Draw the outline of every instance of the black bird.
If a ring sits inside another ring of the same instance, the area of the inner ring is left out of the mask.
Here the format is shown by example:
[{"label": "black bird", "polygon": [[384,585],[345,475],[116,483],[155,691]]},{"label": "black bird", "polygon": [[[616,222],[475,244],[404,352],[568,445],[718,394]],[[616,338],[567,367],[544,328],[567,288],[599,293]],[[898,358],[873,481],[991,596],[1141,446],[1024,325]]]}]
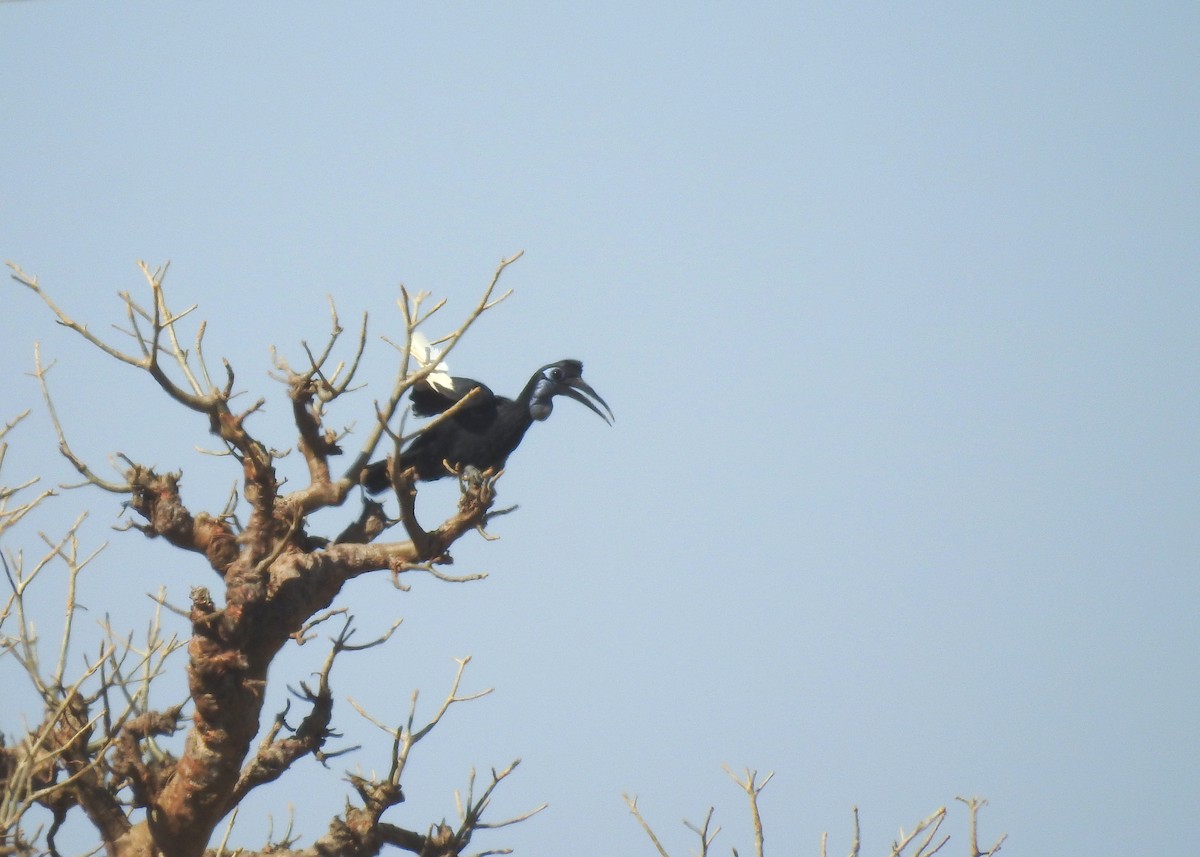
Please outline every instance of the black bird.
[{"label": "black bird", "polygon": [[[496,395],[480,382],[465,378],[451,377],[452,390],[436,387],[426,380],[413,387],[410,394],[413,414],[426,417],[443,413],[473,390],[478,390],[463,407],[446,420],[419,435],[399,456],[398,466],[402,470],[415,467],[417,480],[432,481],[450,475],[443,462],[460,469],[469,466],[482,470],[503,467],[508,457],[516,448],[533,422],[547,420],[553,409],[553,397],[563,395],[582,403],[609,423],[615,418],[610,407],[582,378],[582,361],[566,359],[542,367],[535,373],[515,400]],[[387,461],[379,461],[366,466],[361,482],[369,493],[379,493],[391,485]],[[608,411],[607,416],[587,396],[591,397]]]}]

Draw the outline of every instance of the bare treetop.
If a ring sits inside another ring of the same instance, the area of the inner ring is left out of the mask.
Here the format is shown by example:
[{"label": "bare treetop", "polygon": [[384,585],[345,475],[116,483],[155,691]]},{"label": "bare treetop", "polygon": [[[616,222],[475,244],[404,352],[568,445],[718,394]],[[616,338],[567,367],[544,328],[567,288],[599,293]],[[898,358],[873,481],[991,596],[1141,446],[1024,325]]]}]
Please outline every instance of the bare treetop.
[{"label": "bare treetop", "polygon": [[[62,453],[88,485],[126,496],[138,531],[204,557],[218,578],[218,592],[197,586],[191,593],[189,640],[163,638],[157,618],[135,664],[132,644],[117,633],[81,677],[69,678],[67,653],[75,604],[70,591],[60,657],[48,674],[39,661],[30,624],[24,616],[24,592],[48,562],[65,562],[73,580],[93,557],[81,555],[74,528],[35,566],[14,555],[4,564],[14,591],[5,610],[5,648],[20,661],[44,701],[43,725],[3,754],[5,801],[0,831],[16,853],[33,853],[20,820],[36,804],[52,810],[48,846],[69,810],[79,808],[93,824],[107,854],[192,856],[204,853],[217,829],[251,791],[284,775],[294,762],[308,754],[325,763],[340,753],[327,751],[333,705],[328,679],[337,654],[358,649],[348,617],[314,685],[302,684],[301,698],[311,710],[292,731],[279,714],[253,750],[260,727],[268,667],[288,640],[306,640],[346,583],[363,574],[387,571],[397,583],[404,572],[422,571],[448,581],[476,580],[482,574],[450,575],[442,571],[455,541],[491,518],[498,470],[464,481],[457,511],[428,531],[416,521],[412,474],[396,473],[401,518],[388,518],[383,505],[356,492],[365,465],[378,452],[396,453],[409,440],[390,428],[405,392],[439,369],[412,359],[420,328],[445,305],[401,288],[404,343],[394,343],[400,362],[386,397],[373,402],[359,447],[336,471],[349,434],[328,424],[329,409],[352,391],[368,338],[365,314],[347,353],[338,358],[345,331],[330,300],[331,332],[320,349],[301,342],[302,362],[275,355],[275,374],[290,399],[298,449],[307,466],[307,483],[285,492],[275,468],[280,452],[254,432],[253,419],[266,399],[236,410],[235,367],[223,359],[216,372],[204,351],[205,322],[185,332],[198,307],[172,311],[163,282],[168,268],[138,265],[150,291],[144,302],[123,291],[123,345],[103,339],[57,304],[35,277],[10,264],[15,280],[43,300],[58,321],[108,357],[148,373],[168,399],[203,418],[222,446],[220,455],[239,469],[239,489],[249,508],[243,521],[233,500],[223,509],[193,511],[180,498],[178,472],[161,472],[122,452],[120,480],[104,479],[75,452],[54,408],[46,367],[37,353],[34,367]],[[493,790],[516,766],[497,773],[477,797],[472,778],[458,827],[439,823],[420,833],[383,822],[383,812],[403,799],[400,780],[408,754],[454,704],[474,697],[457,693],[465,660],[445,703],[429,724],[388,727],[395,740],[387,775],[379,779],[350,778],[360,803],[350,805],[310,847],[294,851],[292,840],[272,844],[272,853],[374,855],[387,843],[418,853],[460,854],[477,830],[499,825],[483,818]],[[186,649],[189,704],[153,709],[148,688],[167,657],[182,647]],[[520,254],[501,261],[477,302],[453,332],[435,341],[443,355],[452,350],[476,320],[510,294],[495,295],[499,278]],[[343,505],[353,493],[361,497],[361,509],[339,534],[310,533],[312,513]],[[29,483],[0,491],[0,526],[7,530],[53,492],[46,491],[12,505]],[[162,748],[162,740],[183,734],[179,754]],[[405,538],[383,538],[399,522]]]}]

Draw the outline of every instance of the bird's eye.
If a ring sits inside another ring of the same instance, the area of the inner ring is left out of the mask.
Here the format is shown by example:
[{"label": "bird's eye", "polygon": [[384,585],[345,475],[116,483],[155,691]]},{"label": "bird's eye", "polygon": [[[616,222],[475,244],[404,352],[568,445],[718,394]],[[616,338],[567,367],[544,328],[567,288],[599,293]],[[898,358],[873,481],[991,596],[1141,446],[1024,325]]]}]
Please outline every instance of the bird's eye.
[{"label": "bird's eye", "polygon": [[562,380],[564,376],[563,372],[560,368],[554,367],[548,373],[548,377],[553,381],[557,382]]}]

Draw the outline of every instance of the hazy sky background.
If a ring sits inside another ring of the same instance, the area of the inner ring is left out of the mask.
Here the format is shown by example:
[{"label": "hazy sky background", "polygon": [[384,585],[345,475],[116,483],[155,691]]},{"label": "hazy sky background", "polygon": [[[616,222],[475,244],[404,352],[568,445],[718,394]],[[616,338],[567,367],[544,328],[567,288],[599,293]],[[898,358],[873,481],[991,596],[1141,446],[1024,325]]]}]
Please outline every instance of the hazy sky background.
[{"label": "hazy sky background", "polygon": [[[492,526],[501,541],[462,540],[455,570],[490,572],[486,582],[456,587],[419,577],[401,594],[381,574],[342,593],[366,639],[405,617],[388,647],[344,658],[333,671],[337,726],[364,749],[323,769],[310,759],[244,809],[231,843],[260,847],[270,812],[281,830],[291,802],[306,845],[344,805],[346,769],[385,769],[388,740],[352,712],[349,695],[382,720],[401,721],[415,687],[426,715],[450,686],[455,656],[474,655],[464,688],[496,693],[455,711],[416,753],[392,823],[419,828],[452,812],[468,770],[525,761],[494,801],[495,819],[551,803],[537,819],[475,840],[525,855],[654,853],[620,799],[631,791],[674,855],[693,845],[682,824],[716,803],[720,852],[751,849],[744,799],[719,766],[777,772],[761,801],[771,854],[817,854],[824,829],[833,854],[849,849],[851,805],[861,808],[866,853],[884,853],[894,834],[958,795],[986,795],[983,838],[1009,831],[1012,855],[1154,854],[1177,851],[1199,809],[1200,351],[1200,220],[1200,5],[1193,3],[652,4],[92,3],[1,3],[0,255],[38,275],[67,311],[109,337],[124,319],[116,292],[146,293],[134,260],[170,261],[169,296],[208,320],[207,353],[233,361],[247,403],[267,395],[267,412],[250,424],[276,448],[294,445],[283,388],[268,378],[271,344],[298,362],[301,341],[323,342],[331,293],[348,328],[366,310],[372,339],[361,392],[332,416],[362,433],[394,370],[398,283],[450,299],[428,334],[453,330],[503,257],[526,251],[502,282],[517,291],[453,353],[450,368],[514,395],[537,366],[570,355],[618,415],[614,429],[569,401],[530,433],[502,481],[500,501],[522,507]],[[167,402],[148,379],[91,351],[11,280],[0,289],[1,418],[31,406],[3,475],[68,480],[29,371],[39,339],[68,437],[99,468],[114,451],[185,475],[184,497],[194,510],[219,511],[236,473],[194,449],[213,446],[202,421]],[[160,584],[175,603],[216,580],[202,560],[109,528],[123,519],[118,498],[87,490],[66,495],[36,524],[51,533],[89,506],[88,545],[110,540],[81,593],[90,613],[141,629]],[[288,652],[273,672],[269,714],[326,656],[325,639]],[[0,660],[5,734],[20,730],[16,664]],[[432,523],[454,503],[452,488],[421,493],[421,517]],[[953,805],[949,854],[965,854],[965,811]],[[44,586],[48,620],[57,616],[58,578]],[[295,481],[305,472],[294,455],[282,469]]]}]

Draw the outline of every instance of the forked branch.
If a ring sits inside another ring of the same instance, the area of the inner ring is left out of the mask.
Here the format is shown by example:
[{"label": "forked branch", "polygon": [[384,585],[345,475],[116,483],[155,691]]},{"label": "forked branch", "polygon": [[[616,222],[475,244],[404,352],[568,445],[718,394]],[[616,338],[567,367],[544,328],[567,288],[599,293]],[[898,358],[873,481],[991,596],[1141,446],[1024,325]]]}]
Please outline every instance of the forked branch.
[{"label": "forked branch", "polygon": [[[761,783],[757,782],[757,771],[745,769],[744,777],[739,779],[726,764],[723,769],[747,794],[749,801],[754,837],[754,852],[757,857],[763,857],[764,837],[761,816],[758,803],[759,795],[774,776],[773,772],[769,773]],[[734,849],[734,855],[736,855],[738,850]]]},{"label": "forked branch", "polygon": [[980,849],[978,837],[978,818],[979,810],[988,803],[985,799],[977,797],[965,798],[960,796],[955,799],[967,806],[969,813],[969,839],[970,857],[992,857],[999,852],[1008,835],[1003,833],[986,851]]}]

